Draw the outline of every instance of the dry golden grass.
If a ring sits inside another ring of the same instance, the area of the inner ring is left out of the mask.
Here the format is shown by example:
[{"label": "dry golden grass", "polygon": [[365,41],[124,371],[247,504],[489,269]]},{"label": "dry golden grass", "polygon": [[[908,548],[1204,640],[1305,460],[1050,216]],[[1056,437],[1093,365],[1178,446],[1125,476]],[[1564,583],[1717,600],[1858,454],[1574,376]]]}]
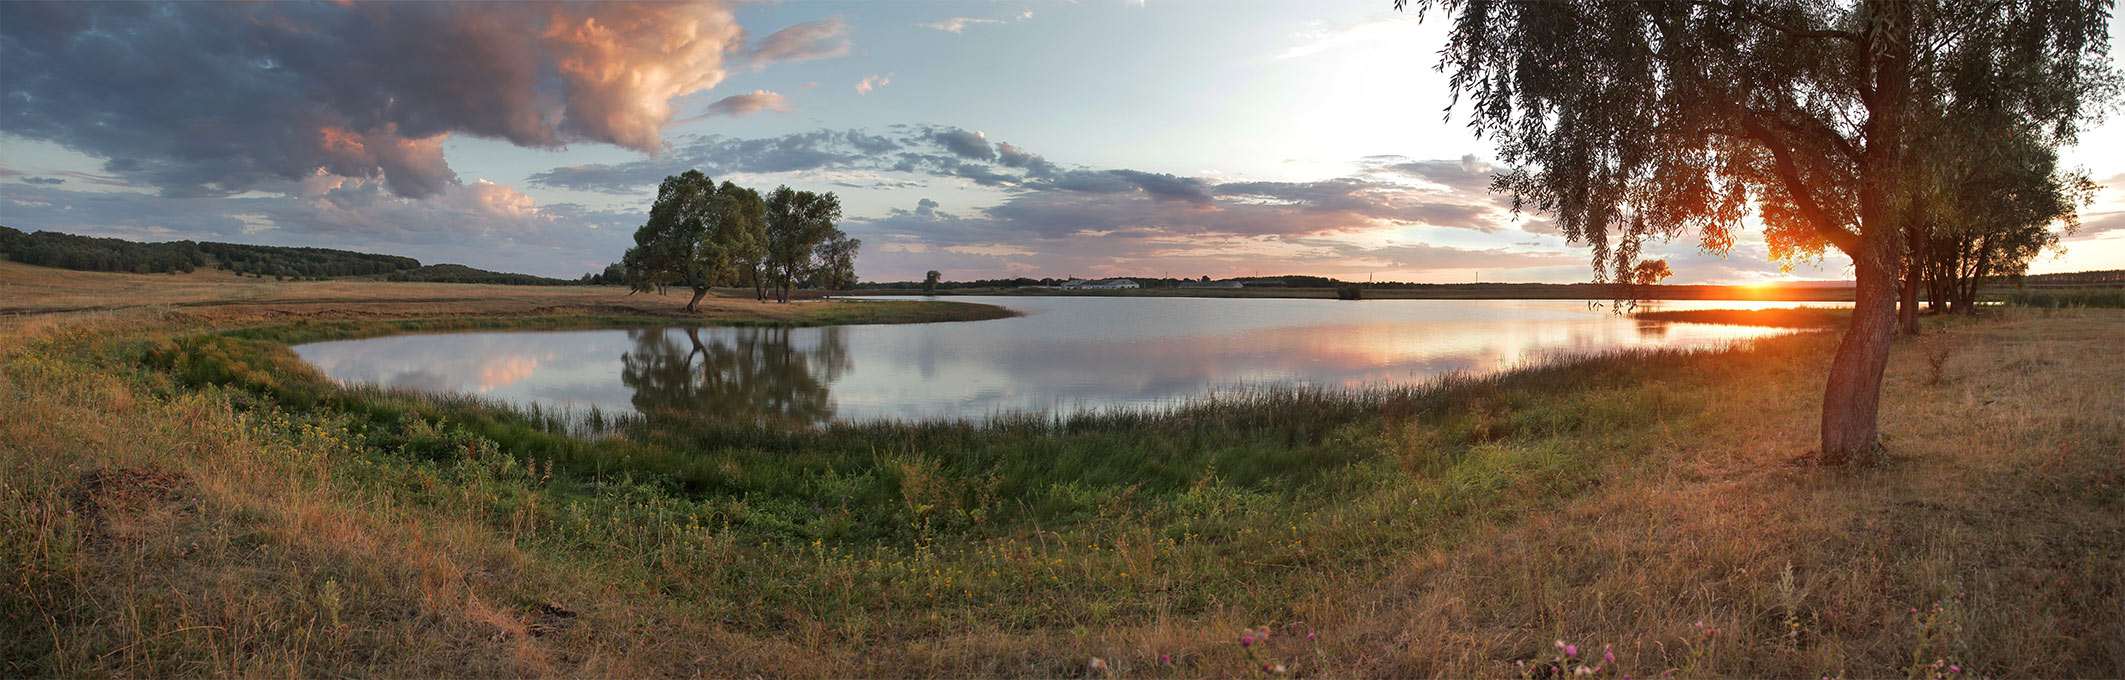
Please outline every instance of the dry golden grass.
[{"label": "dry golden grass", "polygon": [[715,319],[734,318],[772,321],[799,321],[808,313],[800,306],[755,301],[748,291],[725,291],[702,300],[700,315],[682,311],[688,296],[679,291],[667,295],[635,294],[614,286],[527,286],[373,281],[369,280],[281,281],[240,277],[225,271],[207,269],[185,274],[133,274],[85,272],[33,266],[0,260],[0,318],[64,312],[109,311],[146,307],[166,307],[184,311],[188,317],[216,324],[287,317],[380,318],[472,316],[497,317],[531,314],[591,314]]},{"label": "dry golden grass", "polygon": [[[1231,677],[1271,662],[1304,676],[1512,676],[1555,655],[1552,640],[1570,641],[1607,676],[1932,675],[2125,676],[2125,363],[2114,359],[2125,312],[2004,310],[1977,321],[1949,320],[1896,347],[1884,390],[1890,463],[1856,470],[1788,466],[1810,447],[1830,338],[1797,335],[1631,385],[1559,388],[1553,406],[1609,401],[1647,405],[1622,440],[1563,432],[1513,432],[1467,449],[1463,463],[1599,455],[1605,462],[1550,501],[1472,507],[1451,523],[1376,536],[1386,560],[1328,557],[1329,568],[1263,569],[1302,596],[1285,609],[1226,607],[1105,618],[1054,629],[1008,629],[982,620],[982,610],[928,610],[854,625],[781,612],[782,627],[732,623],[747,617],[637,581],[599,556],[534,547],[482,505],[495,493],[408,471],[387,484],[348,471],[367,465],[339,435],[238,408],[227,390],[178,388],[165,376],[110,363],[105,341],[163,329],[235,326],[292,315],[490,315],[639,301],[597,290],[505,289],[486,301],[455,284],[266,284],[205,280],[192,292],[142,283],[125,304],[98,298],[93,280],[52,273],[53,292],[15,297],[29,276],[0,262],[8,304],[134,309],[18,315],[0,320],[0,518],[9,532],[0,542],[0,668],[12,675],[760,676],[1095,676],[1093,657],[1125,676]],[[1407,423],[1379,423],[1411,476],[1426,475],[1442,435]],[[1320,528],[1371,516],[1360,502],[1409,507],[1403,498],[1357,498],[1347,516],[1324,512]],[[1278,633],[1245,651],[1233,642],[1240,629],[1268,623]],[[1191,571],[1145,572],[1150,582],[1188,588]],[[1504,489],[1550,488],[1506,475]],[[1040,595],[1097,601],[1100,591]],[[257,300],[231,286],[267,286]]]}]

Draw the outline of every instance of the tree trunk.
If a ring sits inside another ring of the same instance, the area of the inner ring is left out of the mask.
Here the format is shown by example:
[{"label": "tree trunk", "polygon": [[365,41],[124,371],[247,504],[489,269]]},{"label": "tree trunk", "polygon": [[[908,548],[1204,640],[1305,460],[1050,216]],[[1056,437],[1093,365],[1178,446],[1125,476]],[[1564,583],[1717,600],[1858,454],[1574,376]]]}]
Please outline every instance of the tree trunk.
[{"label": "tree trunk", "polygon": [[1917,335],[1921,333],[1918,319],[1919,291],[1921,273],[1916,265],[1910,265],[1907,269],[1899,294],[1897,305],[1897,321],[1900,332],[1906,335]]},{"label": "tree trunk", "polygon": [[1879,47],[1862,47],[1870,52],[1861,58],[1862,66],[1872,66],[1873,89],[1863,97],[1869,115],[1863,129],[1866,146],[1859,163],[1858,240],[1846,249],[1857,271],[1852,319],[1832,362],[1823,400],[1819,465],[1866,465],[1874,462],[1880,451],[1878,415],[1881,383],[1897,321],[1898,279],[1902,271],[1906,225],[1893,205],[1902,195],[1903,113],[1909,93],[1911,6],[1896,1],[1867,1],[1869,32],[1883,30]]},{"label": "tree trunk", "polygon": [[1897,309],[1899,330],[1906,335],[1918,335],[1921,331],[1918,318],[1919,293],[1923,278],[1926,259],[1925,255],[1926,233],[1916,223],[1907,223],[1903,225],[1906,234],[1905,269]]},{"label": "tree trunk", "polygon": [[1937,267],[1930,267],[1927,283],[1927,307],[1936,314],[1946,313],[1947,309],[1948,289],[1944,269]]},{"label": "tree trunk", "polygon": [[1895,322],[1896,297],[1893,271],[1860,256],[1853,315],[1833,361],[1823,401],[1820,462],[1825,465],[1870,464],[1879,449],[1878,415],[1881,379],[1887,363]]},{"label": "tree trunk", "polygon": [[709,290],[707,287],[697,286],[693,288],[694,293],[689,303],[685,306],[685,310],[689,312],[699,312],[698,306],[701,300],[705,297]]}]

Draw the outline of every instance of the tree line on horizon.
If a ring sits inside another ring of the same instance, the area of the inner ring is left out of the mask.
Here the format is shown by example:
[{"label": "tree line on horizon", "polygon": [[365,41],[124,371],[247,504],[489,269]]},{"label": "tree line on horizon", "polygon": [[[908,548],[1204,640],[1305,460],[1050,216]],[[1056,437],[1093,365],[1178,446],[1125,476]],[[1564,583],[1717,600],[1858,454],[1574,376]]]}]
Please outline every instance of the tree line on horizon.
[{"label": "tree line on horizon", "polygon": [[793,288],[850,289],[858,285],[853,264],[862,241],[850,238],[835,225],[842,213],[836,194],[794,190],[784,185],[764,194],[726,181],[719,185],[697,169],[664,178],[647,220],[634,234],[635,245],[596,279],[600,282],[620,281],[636,292],[661,292],[670,287],[685,287],[694,293],[684,308],[693,312],[712,287],[751,287],[757,299],[788,302]]},{"label": "tree line on horizon", "polygon": [[182,240],[161,242],[137,242],[114,238],[94,237],[50,231],[25,232],[0,226],[0,255],[25,264],[86,271],[146,273],[184,273],[211,266],[241,275],[287,279],[312,279],[387,274],[418,268],[421,264],[413,258],[320,248],[268,246]]},{"label": "tree line on horizon", "polygon": [[590,275],[574,280],[483,270],[456,264],[423,265],[415,258],[323,248],[271,246],[191,241],[141,242],[47,231],[29,232],[0,226],[0,256],[25,264],[75,270],[147,274],[192,272],[202,268],[218,268],[242,276],[283,280],[323,280],[353,277],[372,277],[397,282],[429,282],[522,285],[562,285],[590,283]]}]

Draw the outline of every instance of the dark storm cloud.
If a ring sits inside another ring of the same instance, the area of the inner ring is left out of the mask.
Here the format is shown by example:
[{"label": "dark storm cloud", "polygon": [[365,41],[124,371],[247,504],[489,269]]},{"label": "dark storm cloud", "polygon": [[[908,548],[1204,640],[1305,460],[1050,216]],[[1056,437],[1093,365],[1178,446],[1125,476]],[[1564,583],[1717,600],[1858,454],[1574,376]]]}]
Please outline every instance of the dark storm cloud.
[{"label": "dark storm cloud", "polygon": [[[622,4],[555,2],[489,4],[429,3],[70,3],[0,2],[0,60],[7,72],[0,126],[13,135],[53,142],[105,159],[105,171],[150,183],[172,197],[226,195],[325,174],[382,179],[393,192],[410,198],[440,195],[459,180],[443,159],[441,143],[450,134],[465,134],[539,147],[591,141],[651,152],[659,146],[659,128],[672,117],[668,99],[712,87],[724,77],[724,56],[741,46],[744,32],[721,4]],[[678,77],[642,80],[629,74],[653,70]]]}]

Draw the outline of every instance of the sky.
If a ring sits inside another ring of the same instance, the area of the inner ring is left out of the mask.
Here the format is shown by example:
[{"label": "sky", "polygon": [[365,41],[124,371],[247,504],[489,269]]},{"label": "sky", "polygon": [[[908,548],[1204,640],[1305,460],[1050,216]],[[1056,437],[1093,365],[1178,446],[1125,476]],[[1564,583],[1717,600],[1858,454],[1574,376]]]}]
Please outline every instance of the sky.
[{"label": "sky", "polygon": [[[1453,115],[1447,79],[1434,69],[1446,26],[1392,11],[1388,0],[1320,0],[1302,3],[1112,0],[1069,2],[787,2],[752,3],[0,3],[0,225],[142,240],[184,239],[341,248],[566,278],[601,270],[630,246],[663,178],[690,169],[763,190],[783,185],[840,196],[844,230],[863,241],[857,275],[871,281],[917,280],[933,268],[950,280],[1014,277],[1325,275],[1350,280],[1576,282],[1594,277],[1586,249],[1567,244],[1540,215],[1513,215],[1505,198],[1486,192],[1494,150]],[[2032,272],[2125,268],[2125,121],[2093,127],[2063,159],[2105,186],[2078,230]],[[1849,262],[1836,255],[1786,271],[1752,233],[1725,254],[1703,253],[1690,237],[1646,249],[1675,269],[1674,284],[1850,277]]]}]

